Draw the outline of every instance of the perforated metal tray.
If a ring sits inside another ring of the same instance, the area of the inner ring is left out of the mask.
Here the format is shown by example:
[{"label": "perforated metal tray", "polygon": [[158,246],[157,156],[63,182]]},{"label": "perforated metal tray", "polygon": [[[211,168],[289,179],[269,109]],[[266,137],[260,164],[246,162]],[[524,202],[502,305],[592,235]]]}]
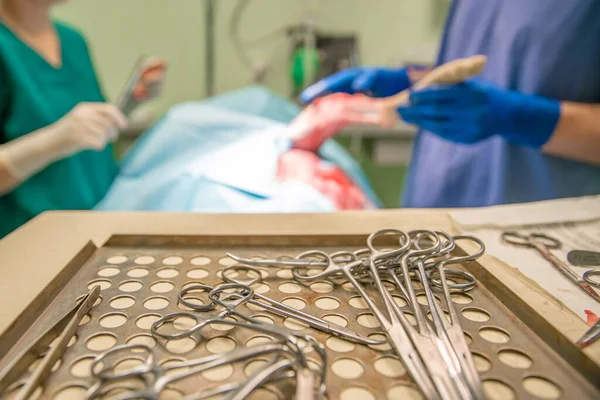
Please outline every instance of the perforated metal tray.
[{"label": "perforated metal tray", "polygon": [[[263,335],[235,329],[225,330],[218,326],[203,331],[204,340],[197,344],[189,339],[176,342],[155,342],[150,335],[149,326],[159,316],[186,308],[177,304],[177,294],[184,285],[193,282],[215,285],[221,282],[219,269],[233,261],[225,257],[226,252],[255,257],[293,256],[305,250],[317,248],[327,252],[358,249],[364,246],[365,236],[263,237],[132,237],[113,237],[104,247],[85,252],[71,267],[74,273],[53,283],[57,295],[46,309],[37,310],[39,317],[27,332],[23,331],[19,343],[7,343],[8,338],[1,338],[3,347],[15,345],[0,363],[0,367],[68,308],[94,284],[102,285],[101,300],[78,330],[77,336],[48,380],[42,394],[43,398],[81,398],[90,384],[89,365],[92,358],[104,349],[117,344],[141,342],[153,345],[159,363],[199,357],[267,339]],[[531,398],[600,399],[600,392],[540,339],[482,285],[478,284],[472,292],[454,295],[455,305],[461,314],[461,324],[469,341],[489,399]],[[421,398],[401,364],[386,345],[373,348],[349,343],[249,306],[240,309],[251,316],[259,316],[262,320],[308,333],[327,346],[329,361],[327,382],[329,399],[412,399]],[[288,270],[265,269],[263,284],[253,286],[257,292],[347,327],[363,335],[378,335],[377,321],[349,284],[339,286],[324,282],[304,286],[292,280]],[[253,360],[229,366],[182,381],[163,393],[164,398],[174,398],[245,376],[249,370],[260,366],[260,362]],[[257,399],[291,398],[290,386],[270,386],[251,397]],[[394,293],[398,303],[406,304],[399,293]],[[136,362],[129,359],[122,366]]]}]

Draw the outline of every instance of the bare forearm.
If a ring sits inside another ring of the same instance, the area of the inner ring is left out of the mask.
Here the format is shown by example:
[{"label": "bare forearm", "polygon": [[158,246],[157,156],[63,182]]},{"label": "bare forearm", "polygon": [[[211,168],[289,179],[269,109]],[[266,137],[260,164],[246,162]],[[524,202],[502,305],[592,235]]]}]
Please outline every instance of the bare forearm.
[{"label": "bare forearm", "polygon": [[8,193],[18,186],[20,184],[19,180],[15,178],[11,172],[2,158],[0,158],[0,196]]},{"label": "bare forearm", "polygon": [[561,102],[561,115],[554,133],[548,142],[543,146],[542,152],[582,162],[596,165],[600,165],[600,104],[588,104],[569,102]]}]

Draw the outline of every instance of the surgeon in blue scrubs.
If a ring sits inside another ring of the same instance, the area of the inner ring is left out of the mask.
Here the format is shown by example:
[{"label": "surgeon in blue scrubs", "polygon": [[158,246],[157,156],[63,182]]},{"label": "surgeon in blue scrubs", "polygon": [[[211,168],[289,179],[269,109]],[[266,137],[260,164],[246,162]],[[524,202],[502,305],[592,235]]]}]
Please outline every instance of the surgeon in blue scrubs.
[{"label": "surgeon in blue scrubs", "polygon": [[[412,92],[409,104],[397,110],[404,120],[422,128],[417,136],[403,201],[404,207],[469,207],[533,201],[600,194],[600,0],[454,0],[448,18],[437,64],[482,53],[488,57],[488,63],[481,76],[458,85],[440,86]],[[379,96],[389,96],[411,85],[411,71],[406,69],[358,68],[339,72],[309,87],[300,97],[307,102],[324,94],[334,92],[367,92]]]}]

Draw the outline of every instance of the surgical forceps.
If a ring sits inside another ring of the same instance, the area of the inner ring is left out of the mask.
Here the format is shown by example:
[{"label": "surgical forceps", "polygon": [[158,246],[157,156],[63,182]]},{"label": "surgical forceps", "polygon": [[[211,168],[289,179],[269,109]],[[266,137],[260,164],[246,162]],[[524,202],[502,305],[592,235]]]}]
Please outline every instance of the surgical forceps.
[{"label": "surgical forceps", "polygon": [[[446,237],[448,245],[439,253],[445,255],[435,263],[435,271],[439,274],[442,292],[450,321],[443,317],[443,312],[433,296],[428,280],[432,280],[426,276],[424,269],[419,268],[421,281],[424,288],[435,330],[438,336],[449,351],[449,362],[453,364],[449,368],[454,368],[467,385],[470,395],[477,399],[485,399],[485,394],[469,348],[464,335],[457,312],[452,301],[450,290],[446,277],[447,271],[452,271],[455,277],[459,271],[465,274],[461,277],[472,277],[475,284],[475,277],[467,272],[458,270],[451,270],[445,266],[450,265],[462,264],[474,261],[484,253],[485,247],[482,241],[477,238],[466,235],[460,235],[452,237],[442,232],[437,232],[439,236]],[[450,252],[455,248],[456,240],[467,240],[475,242],[479,247],[478,251],[471,255],[451,257]],[[469,290],[474,287],[467,287],[462,288]]]},{"label": "surgical forceps", "polygon": [[[248,303],[262,308],[274,314],[285,318],[289,317],[295,319],[323,332],[334,335],[346,340],[357,343],[367,345],[376,345],[386,343],[388,340],[377,340],[362,336],[351,330],[333,323],[330,323],[320,318],[311,315],[276,301],[258,293],[254,292],[254,296],[248,300]],[[225,268],[221,270],[223,280],[230,283],[251,286],[257,283],[262,283],[262,276],[260,270],[251,266],[243,265],[233,265]],[[179,297],[180,302],[190,308],[202,311],[206,311],[208,307],[191,304],[184,299],[187,293],[196,289],[206,289],[210,290],[213,288],[203,285],[191,285],[181,291]],[[238,272],[243,270],[257,275],[249,281],[240,281],[230,276],[232,272]]]},{"label": "surgical forceps", "polygon": [[552,254],[551,250],[561,248],[561,242],[556,239],[540,233],[533,233],[529,235],[524,235],[517,232],[502,232],[502,239],[503,241],[512,245],[527,248],[532,248],[538,251],[543,258],[547,261],[569,280],[590,297],[600,303],[600,295],[592,288],[588,282],[590,280],[587,274],[588,279],[581,278],[567,265]]},{"label": "surgical forceps", "polygon": [[[409,266],[419,268],[419,260],[443,258],[454,248],[453,239],[447,235],[444,249],[440,248],[440,240],[437,234],[429,231],[414,231],[409,234],[416,238],[411,242],[411,237],[397,230],[382,230],[368,237],[368,249],[346,254],[355,258],[354,262],[346,260],[345,264],[336,262],[334,255],[343,257],[344,251],[330,255],[317,251],[308,251],[297,256],[298,261],[305,260],[305,263],[294,262],[293,276],[300,281],[311,281],[333,276],[343,275],[350,281],[363,298],[386,331],[396,351],[403,359],[409,371],[427,398],[483,398],[481,393],[476,392],[478,379],[474,383],[473,395],[468,387],[462,386],[462,391],[455,387],[454,377],[459,378],[464,383],[460,374],[462,372],[460,363],[441,327],[442,322],[435,309],[431,311],[433,317],[437,317],[439,335],[447,340],[440,339],[432,329],[420,309],[414,311],[420,326],[418,331],[414,329],[402,311],[393,300],[379,277],[379,271],[386,270],[407,299],[412,299],[411,303],[412,307],[419,307],[414,292],[410,295],[401,283],[395,270],[399,262],[403,264],[402,274],[411,286]],[[386,307],[389,319],[377,307],[367,295],[362,287],[354,278],[354,272],[365,265],[369,265],[371,276],[377,287]],[[399,238],[400,248],[388,251],[375,249],[374,242],[378,237],[391,235]],[[475,283],[475,278],[466,272],[453,270],[454,275],[468,280],[467,284],[458,284],[460,290],[471,289]],[[324,271],[311,277],[298,274],[298,268],[324,266]],[[407,253],[411,245],[425,235],[430,235],[429,248],[420,247]],[[425,271],[422,263],[420,276],[428,290]],[[454,376],[448,375],[449,368],[454,368]],[[454,364],[447,361],[454,354]],[[429,289],[429,302],[434,297]],[[309,261],[306,257],[318,257]],[[456,259],[456,263],[468,259]],[[436,262],[427,265],[431,269]],[[471,257],[479,257],[479,253]],[[265,264],[273,262],[267,260]],[[444,280],[447,288],[449,284]]]},{"label": "surgical forceps", "polygon": [[[217,323],[219,324],[245,328],[269,334],[278,337],[294,350],[299,366],[296,371],[298,380],[296,396],[299,399],[312,399],[314,394],[314,381],[313,372],[303,351],[306,346],[312,347],[319,355],[322,361],[319,381],[319,398],[326,391],[325,382],[327,358],[324,347],[310,336],[294,333],[285,328],[263,323],[236,310],[238,306],[248,302],[254,297],[254,290],[246,284],[224,284],[212,289],[208,295],[212,303],[204,305],[206,310],[210,310],[217,306],[221,306],[225,309],[216,316],[202,319],[192,312],[177,312],[168,314],[155,321],[151,327],[151,332],[155,337],[173,340],[200,334],[201,329],[208,325]],[[171,334],[160,332],[160,327],[181,317],[192,318],[196,323],[193,327],[180,333]],[[227,317],[237,317],[240,321],[227,319]],[[195,285],[203,288],[207,285]],[[190,305],[189,302],[183,302],[184,305]]]},{"label": "surgical forceps", "polygon": [[[416,329],[409,325],[405,329],[422,359],[441,398],[446,399],[462,399],[485,398],[481,389],[481,394],[477,394],[469,386],[464,374],[462,366],[446,332],[442,317],[443,313],[436,301],[429,284],[425,264],[428,259],[435,261],[446,258],[455,247],[453,239],[449,235],[425,230],[409,231],[410,242],[413,246],[404,255],[399,262],[404,280],[404,290],[410,303],[417,324]],[[430,325],[423,311],[417,301],[416,293],[412,281],[409,266],[416,269],[415,274],[423,286],[434,327]],[[393,268],[388,271],[395,283],[399,288],[403,286]],[[430,247],[424,249],[418,242],[424,236],[429,238]],[[389,293],[380,290],[382,297],[389,297]],[[446,240],[443,245],[440,236],[444,236]],[[393,312],[404,313],[397,308]]]},{"label": "surgical forceps", "polygon": [[26,349],[22,351],[6,369],[0,373],[0,393],[17,378],[25,372],[32,362],[46,351],[54,338],[58,338],[56,344],[47,351],[39,365],[32,373],[19,391],[17,399],[28,399],[48,376],[56,362],[60,359],[68,347],[68,343],[76,332],[81,321],[91,309],[99,296],[100,286],[94,286],[72,309],[31,343]]},{"label": "surgical forceps", "polygon": [[[267,343],[235,350],[229,353],[211,355],[196,359],[184,361],[173,366],[160,366],[155,363],[153,351],[150,347],[141,344],[123,345],[107,350],[96,357],[91,364],[91,376],[97,380],[87,392],[87,399],[104,398],[117,385],[123,381],[139,378],[141,385],[136,387],[130,387],[128,391],[112,398],[116,400],[137,399],[159,399],[162,391],[170,385],[176,382],[196,375],[213,368],[255,357],[271,354],[275,355],[272,364],[278,361],[280,356],[290,356],[291,349],[282,343]],[[198,393],[186,396],[185,399],[202,399],[211,397],[217,394],[229,393],[228,398],[236,399],[241,398],[238,393],[243,392],[244,396],[270,379],[264,379],[252,385],[248,381],[239,383],[230,383]],[[125,370],[114,370],[117,362],[113,365],[109,362],[111,358],[122,358],[142,360],[142,363]],[[272,375],[276,373],[271,371]]]},{"label": "surgical forceps", "polygon": [[[323,271],[315,275],[305,276],[298,274],[297,267],[302,264],[297,264],[292,273],[297,280],[306,282],[315,281],[334,276],[343,276],[354,286],[382,326],[396,352],[403,360],[410,374],[428,399],[442,399],[427,370],[408,333],[411,324],[385,288],[377,272],[377,265],[384,261],[396,258],[408,251],[411,243],[408,235],[401,231],[393,229],[386,229],[375,232],[369,236],[367,242],[369,255],[365,258],[360,258],[355,254],[346,252],[345,262],[336,261],[334,256],[321,251],[310,251],[297,255],[297,259],[308,261],[317,261],[308,265],[324,267]],[[382,312],[366,292],[352,272],[365,266],[366,263],[369,267],[372,278],[381,294],[387,313]],[[379,250],[374,247],[374,240],[385,236],[397,239],[399,244],[396,248],[389,250]],[[342,256],[344,252],[337,252],[336,256]],[[350,256],[354,257],[354,261],[349,261]],[[301,266],[306,267],[307,263]]]}]

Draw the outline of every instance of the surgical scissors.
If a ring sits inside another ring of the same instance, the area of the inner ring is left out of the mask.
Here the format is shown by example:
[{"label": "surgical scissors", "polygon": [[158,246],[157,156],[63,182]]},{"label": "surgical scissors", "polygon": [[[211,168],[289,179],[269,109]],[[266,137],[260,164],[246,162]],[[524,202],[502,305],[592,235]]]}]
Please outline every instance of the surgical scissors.
[{"label": "surgical scissors", "polygon": [[[210,310],[217,306],[223,307],[223,311],[217,315],[203,319],[190,312],[177,312],[168,314],[156,320],[151,327],[151,332],[155,337],[170,340],[174,340],[201,334],[201,330],[208,325],[217,324],[234,326],[262,332],[275,336],[292,348],[299,364],[297,373],[301,373],[303,377],[298,382],[296,398],[309,398],[309,392],[314,394],[314,390],[307,385],[315,383],[315,379],[306,379],[306,375],[313,372],[303,351],[308,345],[313,348],[322,360],[321,374],[318,381],[320,386],[319,397],[324,393],[326,372],[327,357],[324,347],[310,336],[292,332],[285,328],[263,323],[238,311],[237,307],[250,301],[255,294],[252,288],[243,284],[234,283],[221,285],[211,290],[208,295],[211,303],[204,305],[203,309]],[[173,334],[161,332],[160,328],[169,322],[173,322],[180,317],[191,318],[197,323],[186,331]],[[201,288],[211,288],[205,285],[197,284]],[[240,320],[230,319],[226,317],[236,317]],[[182,304],[189,305],[189,301]]]},{"label": "surgical scissors", "polygon": [[[278,360],[280,356],[285,355],[290,356],[291,350],[284,344],[276,342],[241,348],[226,354],[216,354],[182,362],[175,365],[165,366],[160,366],[155,363],[153,351],[150,347],[140,344],[121,345],[105,351],[96,357],[91,364],[91,376],[97,380],[87,392],[87,398],[92,399],[100,397],[104,398],[113,384],[137,378],[141,380],[142,385],[112,398],[121,400],[132,399],[159,399],[162,391],[170,385],[176,382],[226,364],[230,364],[254,357],[275,354],[274,361]],[[241,398],[235,394],[242,391],[247,394],[250,389],[248,382],[242,382],[234,385],[229,384],[184,397],[188,399],[200,399],[230,391],[230,398]],[[113,364],[109,362],[112,358],[121,360],[123,356],[130,356],[143,362],[126,370],[116,370],[115,367],[118,362]],[[253,386],[252,390],[257,388],[267,380],[263,380]]]},{"label": "surgical scissors", "polygon": [[556,249],[560,249],[562,245],[561,242],[554,238],[540,233],[532,233],[527,235],[516,232],[502,232],[502,239],[503,241],[512,245],[527,248],[532,248],[538,251],[540,255],[564,276],[581,290],[590,297],[600,303],[600,296],[590,285],[587,280],[579,276],[566,264],[552,254],[551,250]]},{"label": "surgical scissors", "polygon": [[[258,293],[254,292],[254,296],[246,302],[262,308],[278,316],[292,318],[304,323],[316,329],[339,337],[346,340],[357,343],[367,345],[376,345],[386,343],[387,340],[378,340],[365,337],[351,330],[336,324],[328,322],[320,318],[316,317],[274,300]],[[234,265],[222,269],[221,273],[224,281],[236,284],[251,286],[257,283],[262,283],[262,275],[260,270],[251,266],[243,265]],[[185,300],[185,295],[190,291],[197,289],[207,289],[210,287],[203,285],[191,285],[181,291],[179,297],[180,302],[190,308],[203,311],[208,309],[204,304],[199,309],[197,305],[191,304]],[[233,271],[239,273],[239,271],[244,271],[253,273],[256,277],[246,281],[238,280],[231,276]]]}]

